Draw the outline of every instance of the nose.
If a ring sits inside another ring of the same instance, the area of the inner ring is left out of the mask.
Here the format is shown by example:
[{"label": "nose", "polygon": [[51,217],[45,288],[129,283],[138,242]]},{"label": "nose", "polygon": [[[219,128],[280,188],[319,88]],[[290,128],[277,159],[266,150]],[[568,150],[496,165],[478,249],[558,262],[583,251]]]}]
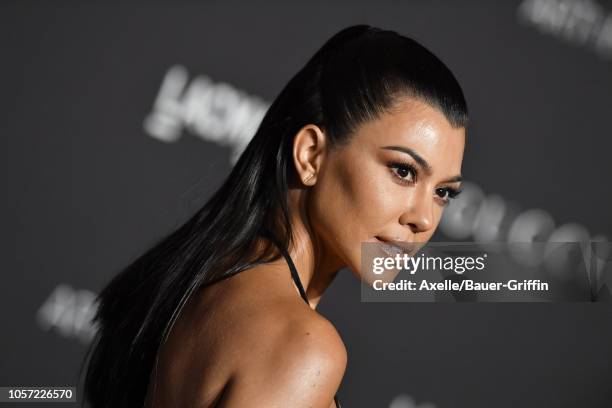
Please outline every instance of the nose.
[{"label": "nose", "polygon": [[428,197],[420,194],[414,196],[412,201],[408,206],[408,207],[402,214],[399,221],[403,225],[407,225],[414,234],[425,232],[433,228],[434,221],[433,206],[434,204],[433,197]]}]

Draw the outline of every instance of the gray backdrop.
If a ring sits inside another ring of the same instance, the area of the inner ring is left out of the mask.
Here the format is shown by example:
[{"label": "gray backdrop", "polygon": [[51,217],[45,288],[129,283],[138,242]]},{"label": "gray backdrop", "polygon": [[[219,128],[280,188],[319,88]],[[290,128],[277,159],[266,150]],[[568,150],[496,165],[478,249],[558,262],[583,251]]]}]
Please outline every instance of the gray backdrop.
[{"label": "gray backdrop", "polygon": [[[558,226],[568,225],[590,236],[612,236],[610,135],[612,111],[612,3],[599,1],[446,1],[313,2],[226,3],[182,2],[3,2],[0,6],[1,161],[2,169],[2,283],[0,287],[0,385],[75,385],[80,362],[93,331],[86,323],[93,295],[122,267],[202,205],[229,172],[240,138],[216,132],[198,107],[207,106],[207,90],[224,88],[228,106],[262,107],[271,102],[286,82],[331,35],[348,24],[365,23],[399,31],[422,42],[448,64],[463,86],[472,116],[463,174],[487,195],[506,205],[505,222],[510,223],[523,209],[538,208]],[[344,269],[325,295],[319,309],[335,324],[350,352],[347,371],[338,395],[346,407],[439,408],[468,407],[612,407],[612,312],[609,303],[502,304],[410,303],[360,303],[359,283]],[[164,103],[159,91],[165,83],[185,90],[178,108]],[[449,239],[441,229],[435,239]]]}]

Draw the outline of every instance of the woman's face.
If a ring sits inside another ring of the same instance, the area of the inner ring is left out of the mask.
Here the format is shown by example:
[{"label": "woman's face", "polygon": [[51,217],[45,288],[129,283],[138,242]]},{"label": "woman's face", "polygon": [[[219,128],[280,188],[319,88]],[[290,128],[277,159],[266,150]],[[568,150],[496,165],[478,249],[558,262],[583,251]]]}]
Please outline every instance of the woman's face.
[{"label": "woman's face", "polygon": [[377,119],[364,124],[358,129],[348,145],[327,151],[317,175],[316,183],[312,186],[309,209],[314,229],[324,245],[339,258],[341,263],[360,275],[362,242],[399,241],[407,244],[420,243],[419,248],[430,239],[439,223],[445,207],[460,187],[461,169],[465,139],[465,128],[453,128],[442,113],[424,102],[409,97],[398,102],[392,113],[385,113]]}]

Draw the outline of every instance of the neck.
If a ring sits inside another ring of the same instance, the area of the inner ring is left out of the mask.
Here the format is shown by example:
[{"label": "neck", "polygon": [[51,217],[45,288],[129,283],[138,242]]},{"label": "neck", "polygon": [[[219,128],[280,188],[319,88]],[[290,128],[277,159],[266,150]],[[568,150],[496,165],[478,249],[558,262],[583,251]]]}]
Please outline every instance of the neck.
[{"label": "neck", "polygon": [[294,263],[312,309],[316,309],[324,292],[332,282],[339,270],[343,266],[341,260],[329,250],[329,246],[318,238],[308,224],[303,190],[294,189],[289,191],[289,207],[293,230],[294,241],[288,252]]}]

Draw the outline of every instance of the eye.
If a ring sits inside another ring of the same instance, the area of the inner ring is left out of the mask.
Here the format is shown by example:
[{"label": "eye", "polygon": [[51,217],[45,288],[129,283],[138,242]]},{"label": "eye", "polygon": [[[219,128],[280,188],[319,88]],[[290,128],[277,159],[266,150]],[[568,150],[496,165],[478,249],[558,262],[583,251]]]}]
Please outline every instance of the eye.
[{"label": "eye", "polygon": [[461,190],[453,189],[455,188],[446,187],[444,188],[437,188],[435,191],[436,195],[446,204],[452,199],[456,198],[461,192]]},{"label": "eye", "polygon": [[393,162],[388,164],[388,166],[391,170],[393,174],[401,183],[408,184],[413,184],[416,180],[417,175],[417,171],[411,164],[405,163]]}]

